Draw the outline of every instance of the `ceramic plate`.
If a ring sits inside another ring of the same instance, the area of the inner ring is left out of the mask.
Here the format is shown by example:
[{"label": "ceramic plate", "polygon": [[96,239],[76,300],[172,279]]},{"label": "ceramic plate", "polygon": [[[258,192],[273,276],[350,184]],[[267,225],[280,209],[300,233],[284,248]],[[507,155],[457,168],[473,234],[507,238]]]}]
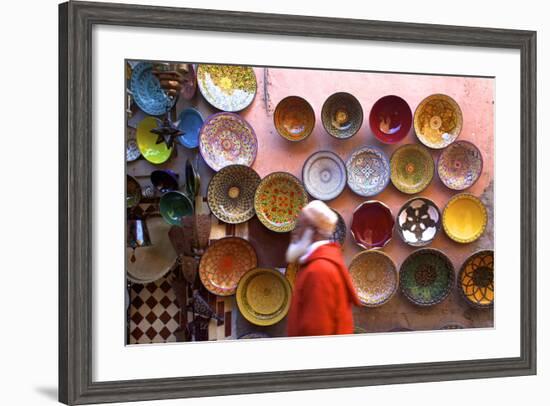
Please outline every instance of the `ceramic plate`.
[{"label": "ceramic plate", "polygon": [[308,200],[306,192],[301,183],[296,177],[289,173],[283,172],[275,172],[268,175],[262,180],[255,193],[254,205],[257,216],[264,226],[273,231],[280,232],[287,232],[291,231],[295,228],[297,219],[301,209],[307,204]]},{"label": "ceramic plate", "polygon": [[454,283],[454,268],[451,262],[447,256],[438,250],[427,248],[423,248],[414,252],[406,258],[401,267],[399,276],[401,291],[412,303],[423,306],[434,305],[443,301],[451,292],[452,287]]},{"label": "ceramic plate", "polygon": [[158,116],[163,114],[174,106],[176,99],[168,97],[164,90],[161,88],[160,83],[154,74],[152,73],[153,65],[147,62],[140,62],[133,69],[130,84],[130,88],[135,102],[141,110],[150,115]]},{"label": "ceramic plate", "polygon": [[160,206],[160,212],[165,221],[169,224],[173,225],[182,226],[181,222],[182,218],[193,214],[193,204],[189,198],[184,194],[178,191],[171,191],[164,194],[160,199],[159,208]]},{"label": "ceramic plate", "polygon": [[226,166],[236,164],[251,166],[256,158],[257,150],[257,139],[254,130],[246,121],[236,114],[223,112],[215,114],[209,117],[204,123],[200,133],[199,142],[200,152],[205,161],[213,170],[217,171]]},{"label": "ceramic plate", "polygon": [[284,138],[291,141],[299,141],[308,137],[311,133],[315,125],[315,114],[313,109],[309,103],[303,98],[296,96],[289,96],[280,101],[277,105],[273,116],[275,127],[280,135]]},{"label": "ceramic plate", "polygon": [[391,169],[391,180],[395,187],[403,193],[412,194],[418,193],[425,189],[430,183],[433,177],[434,171],[434,163],[430,151],[426,148],[417,144],[407,144],[398,148],[392,155],[390,163]]},{"label": "ceramic plate", "polygon": [[157,145],[158,135],[151,132],[154,128],[157,128],[159,124],[155,118],[151,117],[145,117],[139,124],[137,130],[137,142],[139,150],[146,160],[154,164],[161,164],[167,161],[171,156],[173,148],[168,148],[165,142],[160,141]]},{"label": "ceramic plate", "polygon": [[236,297],[239,310],[244,317],[250,322],[256,325],[266,326],[275,324],[284,318],[288,312],[290,306],[291,296],[291,287],[287,279],[277,270],[265,268],[257,268],[246,273],[241,279],[238,285]]},{"label": "ceramic plate", "polygon": [[328,151],[320,151],[311,155],[305,162],[302,169],[302,177],[304,185],[307,191],[313,198],[326,201],[334,199],[341,194],[345,187],[347,178],[346,167],[344,163],[339,156],[332,152]]},{"label": "ceramic plate", "polygon": [[467,193],[462,193],[452,197],[447,204],[443,212],[443,227],[447,235],[453,240],[460,243],[470,243],[478,239],[484,232],[487,222],[487,210],[479,198]]},{"label": "ceramic plate", "polygon": [[126,148],[126,162],[132,162],[138,159],[142,155],[138,147],[136,139],[136,129],[127,127]]},{"label": "ceramic plate", "polygon": [[241,66],[217,65],[199,65],[197,71],[197,78],[199,89],[204,98],[214,107],[220,110],[230,112],[236,112],[244,109],[251,104],[255,96],[257,88],[257,84],[254,71],[251,67]]},{"label": "ceramic plate", "polygon": [[191,149],[199,146],[199,133],[204,121],[200,112],[193,108],[187,108],[181,112],[178,119],[179,121],[177,128],[184,133],[177,137],[178,142],[185,147]]},{"label": "ceramic plate", "polygon": [[354,210],[351,227],[351,233],[358,245],[366,249],[383,247],[391,240],[394,226],[394,220],[390,208],[380,201],[373,200],[364,202]]},{"label": "ceramic plate", "polygon": [[439,158],[437,166],[438,175],[443,184],[449,188],[455,190],[463,190],[472,186],[478,179],[482,172],[483,166],[483,161],[481,153],[475,145],[467,141],[456,141],[443,150]]},{"label": "ceramic plate", "polygon": [[454,99],[446,95],[440,94],[434,94],[421,101],[416,110],[414,116],[414,126],[417,137],[423,144],[430,148],[437,149],[445,148],[453,142],[459,135],[461,131],[463,121],[461,109]]},{"label": "ceramic plate", "polygon": [[363,117],[363,113],[362,108],[358,100],[351,94],[343,92],[339,92],[329,96],[322,106],[321,116],[323,125],[326,131],[332,136],[339,139],[346,139],[351,137],[356,134],[362,125]]},{"label": "ceramic plate", "polygon": [[458,288],[463,298],[471,305],[478,308],[489,308],[493,306],[494,298],[494,250],[484,250],[475,253],[468,258],[462,266],[458,276]]},{"label": "ceramic plate", "polygon": [[210,209],[215,216],[220,220],[226,223],[235,224],[242,223],[252,218],[255,214],[254,205],[254,198],[256,190],[261,180],[260,176],[251,168],[243,165],[231,165],[223,168],[212,177],[208,187],[207,198]]},{"label": "ceramic plate", "polygon": [[382,150],[372,146],[365,146],[354,151],[346,162],[347,176],[347,183],[351,190],[357,194],[366,197],[373,196],[383,191],[389,183],[390,177],[390,164],[388,158]]},{"label": "ceramic plate", "polygon": [[392,298],[396,291],[398,286],[398,274],[396,266],[390,257],[380,251],[371,251],[359,252],[353,259],[349,267],[349,272],[358,295],[363,305],[369,307],[373,307],[380,306],[388,302]]},{"label": "ceramic plate", "polygon": [[126,194],[126,204],[127,208],[131,208],[136,207],[139,203],[142,197],[142,193],[140,185],[134,177],[127,175]]},{"label": "ceramic plate", "polygon": [[330,240],[334,242],[338,242],[341,246],[343,246],[346,238],[347,231],[347,227],[345,222],[342,216],[336,210],[332,209],[336,214],[338,218],[338,219],[335,230],[333,234],[330,239]]},{"label": "ceramic plate", "polygon": [[439,209],[433,201],[421,197],[417,197],[406,202],[400,209],[397,216],[397,231],[402,240],[409,245],[417,247],[428,245],[432,242],[441,227],[441,215]]},{"label": "ceramic plate", "polygon": [[237,288],[239,281],[244,274],[257,266],[257,256],[255,250],[249,242],[239,237],[227,237],[216,241],[206,250],[200,261],[199,268],[199,273],[201,281],[206,289],[212,293],[219,296],[224,296],[233,295]]},{"label": "ceramic plate", "polygon": [[381,142],[391,144],[399,142],[407,136],[412,124],[412,113],[410,107],[404,99],[394,95],[390,95],[381,98],[373,105],[369,117],[369,122],[371,130],[376,138]]}]

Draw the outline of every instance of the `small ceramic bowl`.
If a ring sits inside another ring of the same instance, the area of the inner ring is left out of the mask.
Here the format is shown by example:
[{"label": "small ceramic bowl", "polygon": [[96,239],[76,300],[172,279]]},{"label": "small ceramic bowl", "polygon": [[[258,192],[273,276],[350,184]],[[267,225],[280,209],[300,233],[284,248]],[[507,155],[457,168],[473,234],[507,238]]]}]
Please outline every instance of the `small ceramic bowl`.
[{"label": "small ceramic bowl", "polygon": [[422,100],[415,111],[414,118],[414,126],[416,134],[420,142],[426,146],[433,149],[441,149],[446,147],[456,140],[462,129],[463,119],[461,110],[456,101],[449,96],[442,94],[434,94]]},{"label": "small ceramic bowl", "polygon": [[283,138],[292,141],[300,141],[308,137],[314,129],[315,123],[315,114],[313,109],[309,103],[303,98],[296,96],[288,96],[280,101],[277,105],[274,114],[274,124],[277,131]]},{"label": "small ceramic bowl", "polygon": [[477,147],[472,143],[468,141],[456,141],[443,150],[438,159],[437,168],[438,175],[443,184],[449,188],[455,190],[464,190],[472,186],[479,178],[482,172],[483,166],[483,161],[481,153]]},{"label": "small ceramic bowl", "polygon": [[199,147],[199,134],[204,121],[200,112],[193,108],[187,108],[182,111],[178,117],[179,122],[177,128],[184,133],[177,137],[178,142],[185,147],[191,149]]},{"label": "small ceramic bowl", "polygon": [[362,203],[354,210],[351,227],[351,232],[354,239],[357,244],[365,249],[378,248],[384,247],[391,240],[394,226],[394,218],[388,206],[380,201],[373,200]]},{"label": "small ceramic bowl", "polygon": [[390,163],[385,153],[379,148],[372,146],[366,146],[355,150],[346,162],[347,176],[347,184],[353,192],[361,196],[368,197],[373,196],[383,191],[390,181]]},{"label": "small ceramic bowl", "polygon": [[131,208],[136,207],[139,203],[142,197],[142,191],[140,185],[134,177],[127,175],[126,194],[126,204],[127,208]]},{"label": "small ceramic bowl", "polygon": [[463,264],[459,272],[458,279],[458,288],[461,295],[467,303],[474,307],[483,309],[492,307],[494,302],[494,250],[482,250],[471,255]]},{"label": "small ceramic bowl", "polygon": [[170,170],[157,170],[152,172],[150,176],[151,182],[156,189],[162,193],[174,190],[178,190],[179,187],[178,182],[178,174]]},{"label": "small ceramic bowl", "polygon": [[393,95],[389,95],[381,98],[373,105],[369,117],[369,122],[371,130],[376,138],[383,143],[392,144],[402,141],[407,135],[412,125],[412,112],[406,101],[400,97]]},{"label": "small ceramic bowl", "polygon": [[443,227],[447,235],[453,240],[460,243],[470,243],[478,239],[484,232],[487,222],[487,211],[484,205],[479,198],[467,193],[462,193],[454,196],[450,199],[443,211]]},{"label": "small ceramic bowl", "polygon": [[343,92],[339,92],[331,95],[327,98],[322,107],[321,117],[324,128],[330,135],[338,139],[348,139],[357,133],[362,125],[363,117],[363,110],[358,100],[351,94]]},{"label": "small ceramic bowl", "polygon": [[394,186],[400,191],[407,194],[416,194],[423,190],[430,184],[434,174],[434,164],[433,159],[429,150],[423,146],[418,144],[406,144],[395,150],[391,157],[390,163],[391,169],[391,180]]},{"label": "small ceramic bowl", "polygon": [[397,216],[396,221],[397,230],[400,237],[406,244],[417,247],[425,246],[431,243],[434,239],[441,227],[441,214],[436,204],[431,200],[421,197],[415,197],[406,202],[400,209]]},{"label": "small ceramic bowl", "polygon": [[326,201],[334,199],[340,195],[344,189],[346,185],[347,176],[346,167],[344,163],[339,156],[332,152],[328,151],[318,151],[311,155],[305,162],[302,169],[302,179],[307,192],[315,199]]},{"label": "small ceramic bowl", "polygon": [[164,194],[160,199],[159,205],[160,207],[160,212],[163,218],[168,224],[181,226],[181,221],[183,217],[193,215],[193,205],[190,199],[184,194],[178,191],[171,191]]}]

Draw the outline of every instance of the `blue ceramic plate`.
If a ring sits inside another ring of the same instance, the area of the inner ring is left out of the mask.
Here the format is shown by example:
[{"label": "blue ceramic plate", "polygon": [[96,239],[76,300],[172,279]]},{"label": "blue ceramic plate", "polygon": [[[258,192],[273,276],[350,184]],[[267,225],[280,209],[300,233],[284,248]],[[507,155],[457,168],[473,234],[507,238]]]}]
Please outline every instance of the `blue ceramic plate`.
[{"label": "blue ceramic plate", "polygon": [[150,115],[158,116],[163,114],[174,106],[176,99],[170,99],[161,87],[159,82],[152,72],[153,65],[151,63],[143,62],[138,64],[133,68],[130,84],[130,89],[133,95],[134,100],[141,110]]},{"label": "blue ceramic plate", "polygon": [[178,129],[182,131],[184,134],[178,137],[178,142],[182,145],[187,148],[197,148],[199,145],[199,133],[204,121],[202,116],[199,111],[193,108],[187,108],[181,112],[179,116],[179,120]]}]

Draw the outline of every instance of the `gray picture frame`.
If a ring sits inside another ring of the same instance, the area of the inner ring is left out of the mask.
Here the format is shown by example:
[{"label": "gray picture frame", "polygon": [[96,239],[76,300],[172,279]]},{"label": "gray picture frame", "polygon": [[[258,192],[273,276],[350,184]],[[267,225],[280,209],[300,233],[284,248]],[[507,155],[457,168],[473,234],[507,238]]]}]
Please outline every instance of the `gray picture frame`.
[{"label": "gray picture frame", "polygon": [[[68,404],[81,404],[285,391],[312,389],[527,375],[536,374],[536,32],[528,31],[314,17],[99,3],[70,2],[59,5],[59,401]],[[521,153],[521,213],[521,234],[520,257],[521,263],[521,355],[516,358],[509,358],[324,369],[139,380],[98,382],[92,380],[92,151],[92,28],[94,24],[303,36],[411,43],[517,49],[521,55]]]}]

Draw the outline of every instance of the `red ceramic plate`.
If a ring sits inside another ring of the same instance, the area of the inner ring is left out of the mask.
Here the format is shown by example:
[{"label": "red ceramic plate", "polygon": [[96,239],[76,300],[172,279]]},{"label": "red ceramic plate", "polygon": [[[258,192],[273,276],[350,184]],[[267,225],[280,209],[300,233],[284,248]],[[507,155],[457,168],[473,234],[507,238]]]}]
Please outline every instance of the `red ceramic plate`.
[{"label": "red ceramic plate", "polygon": [[354,212],[351,227],[351,232],[357,244],[366,249],[377,248],[384,247],[391,239],[394,226],[394,219],[390,209],[383,202],[372,200],[363,203],[356,208]]},{"label": "red ceramic plate", "polygon": [[408,133],[412,125],[412,112],[409,106],[405,100],[395,95],[389,95],[379,99],[373,106],[370,113],[369,120],[370,128],[377,139],[381,142],[391,144],[396,143],[404,139]]}]

